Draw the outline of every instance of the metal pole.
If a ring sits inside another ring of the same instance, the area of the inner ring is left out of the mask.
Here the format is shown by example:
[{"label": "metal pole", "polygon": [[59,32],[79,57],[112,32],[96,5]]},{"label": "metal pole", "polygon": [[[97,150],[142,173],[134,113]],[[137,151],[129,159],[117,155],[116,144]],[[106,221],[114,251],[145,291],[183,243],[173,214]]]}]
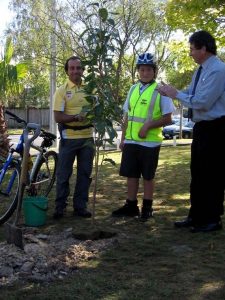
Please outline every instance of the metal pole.
[{"label": "metal pole", "polygon": [[179,135],[179,139],[182,139],[182,135],[183,121],[183,106],[181,103],[180,112],[180,126]]},{"label": "metal pole", "polygon": [[[53,107],[53,98],[56,88],[56,38],[55,34],[56,26],[56,2],[57,1],[53,0],[51,2],[51,19],[52,23],[51,40],[51,52],[50,71],[50,125],[50,131],[56,135],[57,135],[57,129],[56,124],[54,120]],[[57,139],[55,147],[59,146],[58,145],[58,139]]]}]

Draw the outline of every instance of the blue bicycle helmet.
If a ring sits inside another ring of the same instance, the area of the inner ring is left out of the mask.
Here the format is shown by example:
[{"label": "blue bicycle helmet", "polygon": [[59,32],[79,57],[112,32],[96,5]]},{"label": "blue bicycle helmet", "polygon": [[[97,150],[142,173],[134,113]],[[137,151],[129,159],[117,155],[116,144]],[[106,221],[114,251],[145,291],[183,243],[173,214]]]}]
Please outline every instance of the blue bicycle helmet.
[{"label": "blue bicycle helmet", "polygon": [[151,65],[155,66],[156,64],[156,62],[154,56],[150,53],[146,53],[138,55],[136,63],[137,67],[139,65]]}]

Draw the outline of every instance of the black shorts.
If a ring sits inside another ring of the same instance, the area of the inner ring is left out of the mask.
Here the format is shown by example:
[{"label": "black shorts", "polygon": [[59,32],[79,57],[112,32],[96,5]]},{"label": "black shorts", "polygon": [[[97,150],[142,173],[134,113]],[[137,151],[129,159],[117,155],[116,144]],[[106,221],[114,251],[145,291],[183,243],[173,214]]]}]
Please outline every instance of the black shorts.
[{"label": "black shorts", "polygon": [[142,176],[146,180],[150,180],[154,178],[158,163],[159,154],[160,150],[160,146],[154,147],[147,147],[135,144],[125,144],[123,149],[120,170],[120,175],[130,178],[139,178]]}]

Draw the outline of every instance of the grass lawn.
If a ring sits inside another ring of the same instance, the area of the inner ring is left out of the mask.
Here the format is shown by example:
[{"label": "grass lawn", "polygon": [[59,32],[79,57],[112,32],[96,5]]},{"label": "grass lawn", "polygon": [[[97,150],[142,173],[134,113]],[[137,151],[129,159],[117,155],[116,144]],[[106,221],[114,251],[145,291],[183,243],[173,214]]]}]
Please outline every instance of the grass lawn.
[{"label": "grass lawn", "polygon": [[[118,242],[113,247],[97,258],[85,262],[79,267],[79,271],[72,276],[47,285],[32,283],[1,289],[0,298],[9,300],[14,299],[37,299],[46,300],[50,299],[109,300],[201,300],[225,300],[225,273],[224,269],[225,253],[225,235],[223,230],[219,232],[204,234],[191,234],[188,229],[182,230],[173,228],[173,222],[186,216],[188,211],[189,203],[189,181],[190,177],[189,168],[190,146],[180,146],[178,147],[162,147],[156,179],[154,202],[154,218],[144,223],[132,218],[111,218],[111,212],[123,204],[126,197],[126,179],[118,176],[120,157],[120,152],[111,152],[106,156],[116,161],[116,166],[106,163],[102,165],[99,180],[96,210],[95,224],[89,219],[84,220],[71,218],[72,210],[71,197],[67,217],[57,222],[53,221],[51,217],[54,205],[54,191],[52,191],[49,200],[50,205],[46,227],[54,227],[59,230],[70,227],[87,232],[96,228],[118,232]],[[141,205],[142,185],[140,185],[139,203]],[[0,236],[4,229],[0,227]]]},{"label": "grass lawn", "polygon": [[24,130],[20,129],[7,129],[8,136],[9,135],[17,135],[22,134],[22,131]]}]

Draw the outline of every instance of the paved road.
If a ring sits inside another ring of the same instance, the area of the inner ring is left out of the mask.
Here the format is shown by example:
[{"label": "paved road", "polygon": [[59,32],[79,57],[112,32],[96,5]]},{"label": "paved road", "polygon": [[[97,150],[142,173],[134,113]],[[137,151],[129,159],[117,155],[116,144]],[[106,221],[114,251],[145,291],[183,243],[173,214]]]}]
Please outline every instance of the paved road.
[{"label": "paved road", "polygon": [[[20,135],[11,135],[9,136],[10,142],[10,144],[12,148],[16,148],[17,145],[20,137]],[[34,144],[38,146],[40,146],[41,143],[43,139],[40,137],[38,137],[35,141],[35,143]],[[31,149],[30,153],[33,154],[37,153],[37,150],[33,149]]]},{"label": "paved road", "polygon": [[[17,144],[19,140],[20,136],[21,135],[9,135],[10,143]],[[35,142],[36,144],[36,141],[38,145],[39,145],[42,139],[43,138],[38,137]]]},{"label": "paved road", "polygon": [[[179,139],[173,138],[175,139],[168,140],[164,140],[162,144],[162,146],[171,146],[186,145],[190,144],[192,140],[190,139]],[[113,147],[112,145],[108,145],[106,148],[106,150],[116,149],[119,150],[119,146],[122,132],[121,131],[117,131],[118,136],[114,140]],[[19,139],[19,135],[11,135],[9,136],[10,140],[10,143],[14,145],[12,146],[15,147]],[[42,138],[38,137],[35,141],[35,145],[40,145],[42,140]],[[56,150],[57,152],[57,147]],[[33,149],[32,151],[34,151]]]}]

